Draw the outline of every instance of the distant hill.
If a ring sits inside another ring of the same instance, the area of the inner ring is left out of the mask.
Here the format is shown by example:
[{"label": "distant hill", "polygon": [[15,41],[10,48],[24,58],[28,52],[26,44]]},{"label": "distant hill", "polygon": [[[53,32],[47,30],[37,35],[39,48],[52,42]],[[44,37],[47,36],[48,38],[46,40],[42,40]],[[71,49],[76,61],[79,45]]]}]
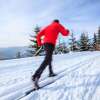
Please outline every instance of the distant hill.
[{"label": "distant hill", "polygon": [[19,52],[20,52],[20,56],[23,57],[27,56],[28,51],[27,53],[28,47],[29,46],[23,46],[21,47],[10,47],[4,48],[0,48],[0,60],[9,59],[13,59],[17,57],[18,53]]}]

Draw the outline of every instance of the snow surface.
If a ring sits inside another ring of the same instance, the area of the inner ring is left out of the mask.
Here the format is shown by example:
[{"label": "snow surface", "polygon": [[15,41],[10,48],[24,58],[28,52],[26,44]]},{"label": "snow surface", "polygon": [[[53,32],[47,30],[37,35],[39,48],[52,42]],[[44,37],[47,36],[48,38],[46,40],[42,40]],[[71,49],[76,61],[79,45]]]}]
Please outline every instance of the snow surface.
[{"label": "snow surface", "polygon": [[100,100],[100,52],[96,51],[92,51],[94,52],[83,52],[71,53],[59,55],[55,55],[53,59],[54,59],[53,64],[53,68],[57,76],[50,78],[48,76],[48,66],[42,75],[41,80],[40,78],[39,85],[41,86],[45,85],[43,84],[51,83],[51,84],[37,91],[31,92],[29,95],[25,96],[25,92],[28,90],[32,89],[33,85],[32,84],[31,77],[32,75],[39,66],[41,63],[44,57],[35,57],[18,59],[12,60],[0,61],[0,100]]}]

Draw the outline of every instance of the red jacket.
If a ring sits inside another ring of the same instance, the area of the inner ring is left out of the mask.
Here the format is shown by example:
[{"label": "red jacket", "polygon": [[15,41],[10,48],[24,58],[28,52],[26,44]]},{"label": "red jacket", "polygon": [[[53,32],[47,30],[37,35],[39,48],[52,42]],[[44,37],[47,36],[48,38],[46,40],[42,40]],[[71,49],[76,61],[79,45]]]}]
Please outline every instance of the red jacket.
[{"label": "red jacket", "polygon": [[[51,43],[55,45],[56,43],[57,38],[59,33],[62,33],[63,36],[65,36],[69,35],[69,30],[64,28],[62,25],[56,22],[54,22],[52,23],[38,33],[37,38],[37,42],[39,47],[40,46],[45,43]],[[41,37],[44,36],[43,40],[43,44],[41,41]]]}]

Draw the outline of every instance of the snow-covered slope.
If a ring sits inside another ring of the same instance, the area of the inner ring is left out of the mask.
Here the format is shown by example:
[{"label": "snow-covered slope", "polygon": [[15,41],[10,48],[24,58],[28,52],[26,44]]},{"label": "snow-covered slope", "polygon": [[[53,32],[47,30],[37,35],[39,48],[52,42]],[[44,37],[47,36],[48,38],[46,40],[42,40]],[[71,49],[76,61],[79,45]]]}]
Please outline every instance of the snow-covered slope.
[{"label": "snow-covered slope", "polygon": [[43,59],[43,57],[25,58],[13,60],[0,61],[0,100],[100,100],[100,52],[79,52],[77,53],[71,53],[63,55],[58,55],[54,56],[54,60],[53,64],[55,73],[57,73],[57,76],[52,78],[48,78],[48,68],[46,68],[46,69],[42,75],[42,76],[39,82],[40,86],[43,86],[44,84],[51,83],[51,84],[37,91],[31,92],[29,95],[25,96],[25,92],[28,90],[32,89],[32,85],[31,76],[39,66]]}]

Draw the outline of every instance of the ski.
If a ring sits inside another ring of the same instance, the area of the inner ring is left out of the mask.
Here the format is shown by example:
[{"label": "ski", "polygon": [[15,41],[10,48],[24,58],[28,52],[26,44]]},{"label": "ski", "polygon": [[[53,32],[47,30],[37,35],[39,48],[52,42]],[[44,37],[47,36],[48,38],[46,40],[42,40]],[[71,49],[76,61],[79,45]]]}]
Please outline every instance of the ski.
[{"label": "ski", "polygon": [[[56,80],[52,80],[47,83],[40,86],[39,89],[35,89],[34,86],[31,90],[27,91],[26,90],[25,96],[26,96],[31,93],[31,92],[36,91],[45,87],[46,86],[47,86],[55,82],[57,79]],[[55,75],[55,77],[56,77],[56,76]]]},{"label": "ski", "polygon": [[55,82],[57,82],[55,81],[63,77],[65,73],[66,72],[62,71],[63,72],[57,75],[58,76],[50,77],[42,81],[41,82],[39,86],[39,89],[35,89],[34,86],[32,89],[25,92],[25,96],[26,96],[32,92],[39,90]]}]

